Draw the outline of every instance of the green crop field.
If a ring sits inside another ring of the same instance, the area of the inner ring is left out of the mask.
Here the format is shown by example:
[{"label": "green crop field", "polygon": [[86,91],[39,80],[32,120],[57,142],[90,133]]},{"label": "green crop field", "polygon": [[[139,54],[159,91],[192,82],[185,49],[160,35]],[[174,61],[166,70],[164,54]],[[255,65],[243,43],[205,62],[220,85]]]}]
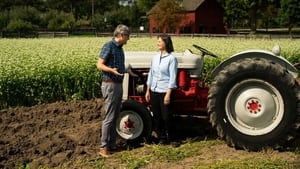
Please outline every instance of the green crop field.
[{"label": "green crop field", "polygon": [[[100,97],[100,84],[99,82],[101,74],[96,68],[96,63],[98,58],[98,54],[103,44],[112,38],[93,38],[63,38],[41,39],[0,39],[0,109],[3,108],[24,105],[26,106],[41,103],[53,102],[59,100],[88,99]],[[204,73],[212,69],[218,64],[235,53],[250,49],[260,49],[271,50],[275,44],[281,45],[282,55],[292,63],[300,62],[300,40],[282,39],[257,39],[203,38],[179,37],[173,37],[175,52],[180,53],[189,48],[196,53],[200,53],[196,49],[192,47],[192,44],[196,44],[216,54],[220,58],[216,59],[207,56],[205,63]],[[156,44],[156,37],[150,38],[131,38],[124,47],[124,51],[157,51]]]}]

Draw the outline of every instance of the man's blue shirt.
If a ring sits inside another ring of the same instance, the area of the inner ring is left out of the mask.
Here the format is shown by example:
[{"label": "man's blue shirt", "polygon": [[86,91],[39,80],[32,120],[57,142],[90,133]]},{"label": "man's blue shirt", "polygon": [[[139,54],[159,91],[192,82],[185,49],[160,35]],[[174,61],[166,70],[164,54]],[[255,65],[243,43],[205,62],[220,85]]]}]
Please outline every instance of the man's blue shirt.
[{"label": "man's blue shirt", "polygon": [[176,79],[177,73],[177,67],[178,63],[176,57],[169,53],[170,54],[165,55],[161,57],[160,54],[154,56],[152,60],[151,65],[148,76],[147,85],[150,86],[152,92],[164,93],[170,88],[172,89],[177,87],[177,83]]},{"label": "man's blue shirt", "polygon": [[[112,68],[117,68],[118,72],[122,74],[126,73],[125,72],[125,65],[124,63],[125,59],[124,52],[122,46],[123,45],[118,44],[113,38],[112,40],[103,45],[102,49],[99,55],[99,57],[105,60],[105,65]],[[106,72],[102,71],[102,79],[105,80],[112,80],[118,82],[122,82],[123,80],[123,76],[118,76],[111,73]]]}]

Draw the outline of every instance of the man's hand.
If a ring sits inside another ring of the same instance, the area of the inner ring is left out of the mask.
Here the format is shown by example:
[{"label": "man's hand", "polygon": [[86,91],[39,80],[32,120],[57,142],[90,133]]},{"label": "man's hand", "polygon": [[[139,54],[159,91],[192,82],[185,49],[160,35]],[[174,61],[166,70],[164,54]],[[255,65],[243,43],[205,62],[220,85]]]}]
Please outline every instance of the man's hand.
[{"label": "man's hand", "polygon": [[117,68],[112,68],[112,72],[114,75],[123,76],[125,75],[120,73],[117,71]]}]

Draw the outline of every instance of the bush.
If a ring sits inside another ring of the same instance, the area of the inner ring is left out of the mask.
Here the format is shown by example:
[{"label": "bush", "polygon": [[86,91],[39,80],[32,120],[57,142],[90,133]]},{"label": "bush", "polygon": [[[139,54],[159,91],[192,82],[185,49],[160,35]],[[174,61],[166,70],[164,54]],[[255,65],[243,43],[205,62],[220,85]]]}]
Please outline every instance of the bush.
[{"label": "bush", "polygon": [[18,32],[25,31],[29,31],[34,29],[34,26],[29,22],[19,19],[15,20],[10,20],[9,25],[8,23],[7,30],[9,31],[13,31],[11,32],[15,31]]},{"label": "bush", "polygon": [[68,13],[55,11],[54,10],[49,12],[47,17],[45,18],[48,18],[48,22],[47,28],[51,30],[71,30],[76,26],[75,23],[75,19],[72,13]]},{"label": "bush", "polygon": [[35,8],[31,7],[26,8],[24,7],[14,7],[9,13],[9,21],[7,26],[7,30],[10,31],[14,31],[19,32],[24,31],[22,32],[37,30],[39,22],[40,22],[40,14]]}]

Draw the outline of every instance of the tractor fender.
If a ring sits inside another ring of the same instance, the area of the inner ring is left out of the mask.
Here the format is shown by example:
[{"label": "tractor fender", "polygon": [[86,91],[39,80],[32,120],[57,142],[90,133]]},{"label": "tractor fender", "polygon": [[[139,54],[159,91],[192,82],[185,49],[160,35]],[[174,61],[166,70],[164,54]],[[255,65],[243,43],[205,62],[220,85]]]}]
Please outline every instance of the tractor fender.
[{"label": "tractor fender", "polygon": [[295,78],[299,77],[298,76],[298,70],[287,60],[281,56],[278,56],[273,53],[269,51],[263,50],[248,50],[237,53],[226,60],[224,61],[215,68],[214,69],[212,73],[212,78],[213,78],[222,70],[228,65],[233,62],[246,58],[264,58],[268,60],[272,60],[273,62],[278,64],[282,66],[284,68]]}]

